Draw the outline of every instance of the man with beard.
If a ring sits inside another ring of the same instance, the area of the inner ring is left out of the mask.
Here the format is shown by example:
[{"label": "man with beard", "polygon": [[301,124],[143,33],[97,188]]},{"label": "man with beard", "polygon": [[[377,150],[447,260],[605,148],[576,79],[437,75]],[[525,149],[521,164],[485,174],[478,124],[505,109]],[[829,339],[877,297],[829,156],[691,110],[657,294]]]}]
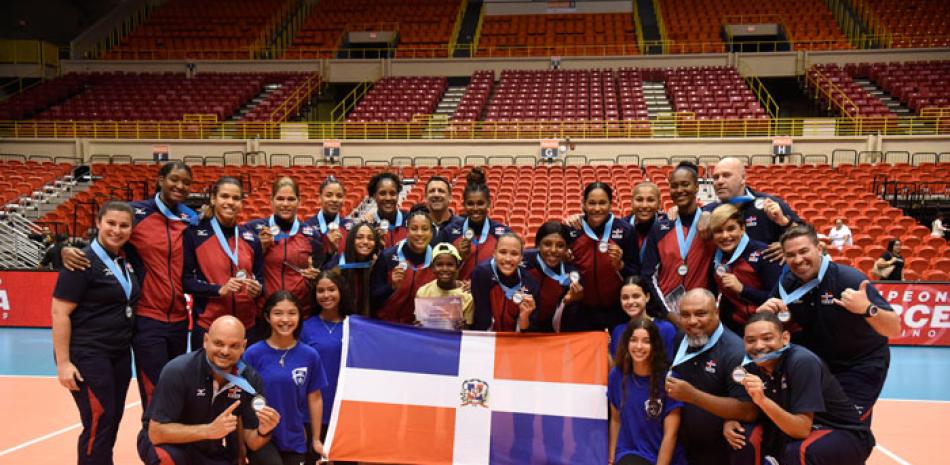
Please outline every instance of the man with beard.
[{"label": "man with beard", "polygon": [[279,413],[267,405],[263,395],[263,381],[253,368],[245,366],[241,360],[246,346],[245,329],[239,319],[228,315],[215,319],[204,336],[203,349],[181,355],[170,361],[162,371],[151,402],[143,420],[143,430],[139,433],[138,446],[140,458],[148,465],[157,465],[171,462],[180,465],[221,465],[234,464],[249,448],[252,464],[265,464],[280,463],[279,455],[273,462],[273,454],[253,454],[269,443],[271,434],[281,419]]},{"label": "man with beard", "polygon": [[784,230],[795,224],[803,224],[803,222],[781,198],[753,190],[747,186],[745,168],[740,160],[729,157],[722,159],[716,166],[712,176],[714,186],[718,200],[703,207],[704,211],[712,212],[718,206],[725,203],[731,203],[739,209],[745,222],[746,232],[750,239],[769,244],[764,254],[769,261],[777,261],[782,259],[782,251],[778,240]]},{"label": "man with beard", "polygon": [[833,262],[821,252],[816,232],[810,226],[795,226],[784,233],[780,240],[790,273],[784,273],[770,299],[757,309],[777,314],[780,320],[790,320],[802,328],[793,337],[794,341],[809,349],[825,361],[845,392],[862,414],[862,420],[870,422],[871,409],[879,396],[885,380],[890,356],[887,338],[899,335],[901,331],[899,317],[862,272],[854,268]]},{"label": "man with beard", "polygon": [[448,180],[441,176],[432,176],[427,182],[425,186],[425,203],[429,210],[431,219],[434,226],[433,237],[437,237],[440,230],[457,216],[450,210],[451,194],[451,186]]},{"label": "man with beard", "polygon": [[816,355],[804,347],[790,344],[791,337],[777,317],[769,312],[761,312],[752,316],[745,326],[744,337],[745,350],[748,356],[743,363],[744,368],[736,368],[734,381],[742,385],[751,401],[761,409],[760,423],[752,428],[742,428],[737,422],[727,421],[724,430],[724,435],[731,446],[739,452],[733,462],[737,465],[758,465],[763,457],[771,457],[784,464],[803,463],[818,465],[863,465],[874,447],[874,439],[867,425],[863,423],[857,410],[828,368]]},{"label": "man with beard", "polygon": [[688,463],[708,465],[725,465],[729,463],[730,449],[721,434],[724,419],[751,422],[756,418],[756,407],[750,402],[738,400],[743,396],[743,388],[731,380],[731,372],[742,363],[744,350],[741,339],[721,324],[714,294],[703,288],[696,288],[686,292],[679,302],[680,320],[685,334],[679,343],[666,386],[669,397],[687,404],[683,407],[679,437],[686,453]]}]

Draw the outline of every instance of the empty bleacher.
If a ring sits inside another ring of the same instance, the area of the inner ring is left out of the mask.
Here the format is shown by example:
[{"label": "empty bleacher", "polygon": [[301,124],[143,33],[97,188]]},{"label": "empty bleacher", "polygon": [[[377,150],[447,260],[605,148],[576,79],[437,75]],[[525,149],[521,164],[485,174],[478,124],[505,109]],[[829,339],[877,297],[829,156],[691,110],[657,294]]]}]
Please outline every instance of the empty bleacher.
[{"label": "empty bleacher", "polygon": [[387,77],[379,80],[348,116],[347,122],[377,122],[390,121],[405,122],[410,121],[417,115],[427,115],[433,113],[448,85],[447,77]]},{"label": "empty bleacher", "polygon": [[871,17],[883,27],[882,31],[885,46],[892,48],[946,47],[950,46],[950,14],[950,3],[945,0],[906,0],[902,1],[884,0],[862,0],[862,4],[868,8]]},{"label": "empty bleacher", "polygon": [[851,76],[868,78],[884,91],[901,102],[916,114],[920,114],[925,108],[950,108],[950,61],[934,61],[930,62],[885,63],[846,65],[845,68]]},{"label": "empty bleacher", "polygon": [[635,27],[632,13],[603,13],[599,14],[551,14],[529,15],[488,15],[484,17],[477,49],[476,56],[539,56],[562,55],[633,55],[638,53]]}]

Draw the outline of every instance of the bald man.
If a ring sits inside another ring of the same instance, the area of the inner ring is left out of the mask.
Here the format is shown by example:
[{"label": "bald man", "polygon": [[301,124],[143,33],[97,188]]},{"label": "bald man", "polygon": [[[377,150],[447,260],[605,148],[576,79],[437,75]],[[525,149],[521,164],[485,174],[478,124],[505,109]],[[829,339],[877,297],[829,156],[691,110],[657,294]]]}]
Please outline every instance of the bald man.
[{"label": "bald man", "polygon": [[222,316],[213,322],[204,336],[202,349],[179,356],[169,362],[162,371],[138,438],[139,457],[148,465],[196,465],[200,464],[233,465],[249,449],[252,464],[274,464],[272,454],[253,454],[269,443],[271,434],[281,418],[275,409],[262,404],[264,382],[254,370],[240,362],[246,346],[245,328],[239,320],[232,316]]},{"label": "bald man", "polygon": [[686,453],[688,463],[711,465],[728,465],[732,452],[722,435],[723,420],[735,420],[750,422],[757,418],[757,408],[744,395],[743,387],[732,380],[731,373],[741,363],[745,354],[742,339],[724,327],[720,321],[715,296],[705,288],[696,288],[686,292],[679,301],[680,322],[685,333],[679,343],[671,370],[671,375],[666,381],[666,388],[669,396],[684,403],[679,433],[679,439]]},{"label": "bald man", "polygon": [[713,182],[718,201],[704,206],[702,210],[711,212],[722,203],[732,203],[739,209],[745,222],[746,233],[750,239],[769,244],[763,255],[770,261],[782,261],[783,255],[778,239],[785,230],[794,224],[803,224],[803,222],[781,198],[750,189],[746,182],[745,166],[737,158],[727,157],[718,162],[712,175]]}]

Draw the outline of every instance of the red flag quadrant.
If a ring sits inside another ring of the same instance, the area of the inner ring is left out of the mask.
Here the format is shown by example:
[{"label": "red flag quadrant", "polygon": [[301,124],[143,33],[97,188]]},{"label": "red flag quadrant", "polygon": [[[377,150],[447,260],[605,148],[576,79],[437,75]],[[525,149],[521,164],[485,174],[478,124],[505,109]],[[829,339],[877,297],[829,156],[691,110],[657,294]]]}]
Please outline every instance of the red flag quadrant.
[{"label": "red flag quadrant", "polygon": [[563,335],[529,335],[424,329],[350,316],[344,328],[344,343],[338,389],[327,439],[330,460],[396,463],[485,465],[524,464],[602,464],[607,462],[607,335],[603,333],[575,333]]},{"label": "red flag quadrant", "polygon": [[8,271],[0,271],[0,327],[6,326],[17,327],[51,327],[51,307],[52,295],[58,276],[58,272]]},{"label": "red flag quadrant", "polygon": [[901,283],[881,282],[875,283],[875,287],[900,316],[902,331],[899,337],[890,338],[890,343],[900,345],[950,346],[950,299],[950,283]]}]

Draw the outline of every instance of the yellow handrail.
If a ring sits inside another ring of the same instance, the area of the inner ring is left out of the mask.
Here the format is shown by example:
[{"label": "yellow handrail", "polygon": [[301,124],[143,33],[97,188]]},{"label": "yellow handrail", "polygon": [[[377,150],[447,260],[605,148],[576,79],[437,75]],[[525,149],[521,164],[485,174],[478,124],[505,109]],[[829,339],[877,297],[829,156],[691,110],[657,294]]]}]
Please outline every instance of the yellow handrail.
[{"label": "yellow handrail", "polygon": [[486,7],[484,3],[483,4],[477,25],[475,35],[471,45],[472,47],[471,51],[470,56],[474,56],[475,52],[478,48],[483,26],[485,15],[486,17]]},{"label": "yellow handrail", "polygon": [[359,84],[341,100],[339,104],[331,110],[331,122],[337,122],[342,121],[346,116],[357,104],[368,92],[373,85],[373,81],[364,81]]},{"label": "yellow handrail", "polygon": [[449,57],[454,56],[454,51],[456,47],[459,32],[461,28],[464,15],[468,5],[468,0],[462,0],[458,10],[448,45]]},{"label": "yellow handrail", "polygon": [[[853,114],[843,102],[838,101],[835,97],[837,95],[854,109],[858,108],[844,91],[816,68],[814,68],[814,76],[810,72],[806,73],[806,78],[808,83],[813,85],[816,91],[816,99],[822,95],[826,96],[830,106],[834,106],[845,116],[852,120],[859,115]],[[830,90],[826,89],[820,84],[826,82]]]},{"label": "yellow handrail", "polygon": [[276,122],[285,121],[291,114],[299,109],[303,101],[311,96],[315,89],[319,89],[321,80],[319,73],[313,73],[302,83],[277,107],[270,114],[270,121]]},{"label": "yellow handrail", "polygon": [[643,42],[644,42],[643,28],[636,2],[636,0],[631,0],[632,4],[633,13],[634,27],[637,39],[637,44],[640,54],[645,54],[646,52]]},{"label": "yellow handrail", "polygon": [[743,78],[748,86],[756,96],[758,100],[763,106],[771,118],[778,118],[779,114],[779,106],[772,96],[763,82],[756,76],[745,62],[739,60],[737,70]]},{"label": "yellow handrail", "polygon": [[663,54],[669,54],[667,45],[672,42],[665,39],[667,36],[661,8],[659,0],[652,0],[655,15],[657,22],[658,31],[660,36],[660,41],[651,41],[661,45]]}]

